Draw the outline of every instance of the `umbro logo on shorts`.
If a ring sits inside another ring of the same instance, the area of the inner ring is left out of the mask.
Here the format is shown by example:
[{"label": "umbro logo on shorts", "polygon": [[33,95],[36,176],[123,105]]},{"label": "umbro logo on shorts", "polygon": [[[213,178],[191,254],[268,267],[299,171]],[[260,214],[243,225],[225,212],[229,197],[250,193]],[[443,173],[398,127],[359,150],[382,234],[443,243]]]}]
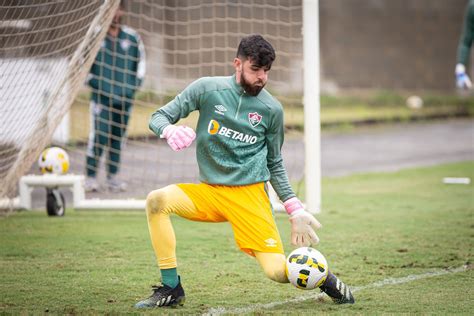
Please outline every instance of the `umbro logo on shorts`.
[{"label": "umbro logo on shorts", "polygon": [[265,240],[266,246],[269,247],[276,247],[277,245],[277,241],[272,238],[268,238],[270,239]]}]

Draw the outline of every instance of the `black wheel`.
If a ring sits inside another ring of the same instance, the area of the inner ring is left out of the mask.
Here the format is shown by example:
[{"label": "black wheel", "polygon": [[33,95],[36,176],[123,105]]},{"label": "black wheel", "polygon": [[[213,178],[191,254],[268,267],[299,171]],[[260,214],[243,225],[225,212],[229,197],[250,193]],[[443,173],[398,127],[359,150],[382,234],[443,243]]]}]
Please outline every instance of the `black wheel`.
[{"label": "black wheel", "polygon": [[46,204],[47,212],[48,216],[64,216],[65,212],[66,205],[65,203],[65,199],[62,193],[57,189],[47,189],[47,199]]}]

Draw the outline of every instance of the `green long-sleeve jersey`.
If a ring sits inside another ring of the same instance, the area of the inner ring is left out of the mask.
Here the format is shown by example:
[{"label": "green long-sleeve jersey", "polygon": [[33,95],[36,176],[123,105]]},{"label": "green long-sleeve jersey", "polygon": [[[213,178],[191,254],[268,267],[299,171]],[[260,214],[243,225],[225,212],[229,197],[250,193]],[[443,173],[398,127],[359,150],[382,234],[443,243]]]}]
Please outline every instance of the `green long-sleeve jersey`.
[{"label": "green long-sleeve jersey", "polygon": [[125,101],[132,102],[136,90],[141,86],[145,73],[145,52],[143,43],[138,33],[133,29],[127,26],[121,26],[120,30],[117,37],[113,38],[107,35],[101,44],[101,47],[90,70],[87,81],[92,90],[91,99],[97,103],[109,105],[111,99],[113,103],[121,104]]},{"label": "green long-sleeve jersey", "polygon": [[197,139],[196,155],[200,173],[200,181],[207,183],[234,186],[264,182],[269,180],[279,197],[283,201],[295,196],[288,179],[281,154],[281,148],[284,138],[283,110],[281,105],[269,92],[264,89],[256,96],[247,95],[242,87],[237,83],[235,75],[227,77],[206,77],[199,79],[191,84],[170,102],[155,112],[151,117],[149,127],[157,135],[161,135],[166,126],[173,124],[186,117],[193,111],[199,111],[199,117],[196,129]]},{"label": "green long-sleeve jersey", "polygon": [[457,53],[457,62],[467,66],[468,63],[470,51],[474,35],[474,0],[470,0],[467,5],[465,12],[463,28],[461,36],[459,41]]}]

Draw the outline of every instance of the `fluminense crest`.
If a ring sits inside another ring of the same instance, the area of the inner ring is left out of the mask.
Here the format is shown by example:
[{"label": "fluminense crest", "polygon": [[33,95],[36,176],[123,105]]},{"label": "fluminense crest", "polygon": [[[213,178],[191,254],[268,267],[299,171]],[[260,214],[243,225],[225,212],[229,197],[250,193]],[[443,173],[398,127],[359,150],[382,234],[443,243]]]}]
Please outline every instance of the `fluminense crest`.
[{"label": "fluminense crest", "polygon": [[253,127],[257,127],[255,126],[259,125],[262,120],[262,115],[261,115],[256,112],[252,112],[254,113],[249,113],[248,116],[249,121],[252,126]]}]

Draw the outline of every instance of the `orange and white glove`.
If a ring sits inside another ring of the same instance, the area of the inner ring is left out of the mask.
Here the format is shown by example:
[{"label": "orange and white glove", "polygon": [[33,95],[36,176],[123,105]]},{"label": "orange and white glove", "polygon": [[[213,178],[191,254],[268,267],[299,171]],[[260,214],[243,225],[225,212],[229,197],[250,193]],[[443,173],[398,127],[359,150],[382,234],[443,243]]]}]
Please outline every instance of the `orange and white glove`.
[{"label": "orange and white glove", "polygon": [[166,138],[169,145],[174,151],[179,151],[186,148],[190,146],[196,137],[195,131],[191,128],[186,126],[182,126],[168,125],[163,131],[161,137]]},{"label": "orange and white glove", "polygon": [[321,228],[321,224],[317,221],[313,215],[306,211],[301,203],[297,197],[293,197],[283,203],[286,210],[289,215],[290,215],[289,220],[291,224],[291,240],[292,244],[298,247],[309,246],[313,244],[316,244],[320,241],[314,230]]}]

